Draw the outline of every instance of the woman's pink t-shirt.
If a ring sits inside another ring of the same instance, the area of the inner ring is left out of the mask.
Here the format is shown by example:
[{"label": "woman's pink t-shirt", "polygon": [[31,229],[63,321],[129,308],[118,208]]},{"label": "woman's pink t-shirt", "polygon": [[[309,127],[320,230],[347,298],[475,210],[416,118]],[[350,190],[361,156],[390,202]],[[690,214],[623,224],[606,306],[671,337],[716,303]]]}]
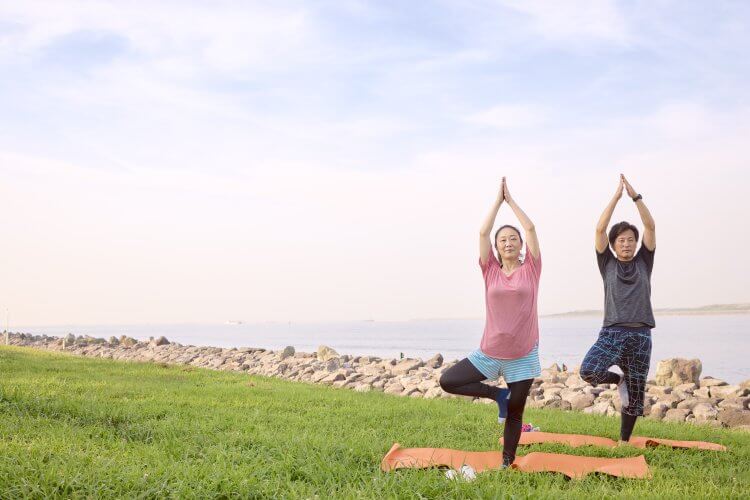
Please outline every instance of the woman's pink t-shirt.
[{"label": "woman's pink t-shirt", "polygon": [[531,351],[538,342],[537,300],[541,268],[541,255],[535,259],[527,249],[525,261],[510,276],[506,276],[492,250],[490,250],[487,264],[483,266],[479,260],[485,282],[486,308],[486,323],[480,347],[481,351],[491,357],[502,359],[515,359],[523,357]]}]

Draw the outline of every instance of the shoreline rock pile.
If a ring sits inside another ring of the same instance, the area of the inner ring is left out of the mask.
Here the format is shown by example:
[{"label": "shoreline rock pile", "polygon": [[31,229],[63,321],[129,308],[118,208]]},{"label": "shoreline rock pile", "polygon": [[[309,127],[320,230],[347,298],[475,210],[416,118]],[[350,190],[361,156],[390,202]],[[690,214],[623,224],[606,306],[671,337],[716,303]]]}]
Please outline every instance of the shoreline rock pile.
[{"label": "shoreline rock pile", "polygon": [[[425,361],[418,359],[385,359],[373,356],[340,355],[330,347],[320,346],[316,353],[298,352],[291,346],[276,351],[259,348],[229,348],[187,346],[170,342],[165,337],[151,338],[147,341],[140,341],[127,336],[104,338],[68,335],[62,338],[12,333],[8,337],[11,345],[67,352],[77,355],[125,361],[163,363],[246,373],[349,389],[359,392],[380,391],[388,394],[420,398],[470,398],[448,394],[439,387],[439,376],[457,361],[445,362],[440,353]],[[654,380],[649,380],[646,387],[645,414],[647,418],[675,422],[688,422],[718,427],[730,427],[750,431],[750,380],[731,385],[713,377],[700,378],[702,367],[700,361],[675,358],[662,361],[658,364]],[[618,415],[621,406],[615,385],[591,386],[580,378],[577,368],[572,369],[554,364],[542,371],[542,376],[534,381],[527,404],[530,408],[551,408],[611,416]],[[477,403],[494,403],[485,399],[475,399]]]}]

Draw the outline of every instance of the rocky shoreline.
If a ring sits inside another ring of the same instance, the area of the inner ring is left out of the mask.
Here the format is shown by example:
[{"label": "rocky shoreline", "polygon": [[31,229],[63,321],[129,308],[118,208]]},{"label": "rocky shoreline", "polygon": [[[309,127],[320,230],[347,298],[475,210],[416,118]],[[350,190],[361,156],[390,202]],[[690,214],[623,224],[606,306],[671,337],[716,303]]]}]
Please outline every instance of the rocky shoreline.
[{"label": "rocky shoreline", "polygon": [[[246,373],[280,378],[293,381],[322,384],[363,392],[380,391],[392,395],[425,398],[447,398],[460,397],[443,392],[438,382],[441,374],[456,362],[445,362],[439,353],[425,361],[421,359],[387,359],[371,356],[340,355],[330,347],[320,346],[316,353],[297,352],[292,346],[276,351],[259,348],[225,348],[188,346],[170,342],[163,337],[141,341],[125,336],[108,339],[69,335],[63,338],[10,332],[7,337],[10,345],[65,352],[76,355],[125,361],[163,363]],[[659,362],[654,379],[648,381],[645,402],[646,418],[677,422],[687,422],[718,427],[728,427],[750,431],[750,380],[732,385],[711,377],[701,377],[701,361],[674,358]],[[534,381],[527,404],[530,408],[552,408],[612,416],[619,414],[620,402],[615,385],[592,386],[582,380],[577,369],[554,364],[542,371],[542,376]],[[477,403],[493,403],[489,400],[476,399]]]}]

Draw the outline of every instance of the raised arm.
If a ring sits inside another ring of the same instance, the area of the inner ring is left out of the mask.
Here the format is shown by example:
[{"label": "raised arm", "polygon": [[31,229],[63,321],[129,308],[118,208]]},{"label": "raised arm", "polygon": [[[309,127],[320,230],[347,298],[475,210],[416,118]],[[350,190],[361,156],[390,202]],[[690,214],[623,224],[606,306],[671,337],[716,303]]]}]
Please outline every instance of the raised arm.
[{"label": "raised arm", "polygon": [[655,250],[655,222],[650,212],[640,196],[630,184],[625,177],[621,174],[622,181],[624,184],[628,194],[632,199],[639,197],[635,202],[644,227],[643,242],[647,249],[652,251]]},{"label": "raised arm", "polygon": [[491,232],[494,225],[497,214],[501,205],[504,200],[503,188],[505,183],[505,177],[503,177],[497,198],[480,229],[479,241],[480,259],[483,266],[487,264],[492,245],[490,239]]},{"label": "raised arm", "polygon": [[526,238],[527,248],[530,251],[534,258],[538,258],[540,254],[540,251],[538,239],[534,224],[523,210],[522,210],[511,196],[508,187],[507,182],[503,182],[504,192],[504,198],[513,211],[524,230]]},{"label": "raised arm", "polygon": [[621,176],[617,189],[613,197],[610,201],[601,215],[596,227],[595,236],[595,247],[597,252],[601,254],[608,247],[608,240],[606,232],[608,226],[615,208],[620,198],[621,198],[624,186],[624,177]]}]

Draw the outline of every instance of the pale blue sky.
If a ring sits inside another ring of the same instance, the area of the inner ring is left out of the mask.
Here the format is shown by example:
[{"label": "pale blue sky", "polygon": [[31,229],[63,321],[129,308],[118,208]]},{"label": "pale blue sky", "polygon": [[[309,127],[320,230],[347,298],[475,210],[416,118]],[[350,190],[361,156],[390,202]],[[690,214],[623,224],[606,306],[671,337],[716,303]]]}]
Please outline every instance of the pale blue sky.
[{"label": "pale blue sky", "polygon": [[[482,316],[481,280],[475,265],[476,233],[501,175],[508,176],[516,197],[540,227],[545,267],[540,303],[542,312],[599,307],[601,290],[591,252],[591,228],[615,186],[618,172],[624,171],[649,202],[659,227],[659,257],[653,293],[657,307],[747,301],[748,265],[716,256],[722,246],[748,246],[746,188],[750,103],[747,89],[750,7],[746,2],[514,2],[497,0],[450,2],[135,2],[0,2],[0,193],[6,204],[0,227],[3,235],[0,302],[21,323],[244,320],[293,320]],[[695,226],[710,228],[724,244],[696,242]],[[686,273],[698,260],[704,273],[698,286]],[[634,208],[623,204],[616,215],[634,220]]]}]

